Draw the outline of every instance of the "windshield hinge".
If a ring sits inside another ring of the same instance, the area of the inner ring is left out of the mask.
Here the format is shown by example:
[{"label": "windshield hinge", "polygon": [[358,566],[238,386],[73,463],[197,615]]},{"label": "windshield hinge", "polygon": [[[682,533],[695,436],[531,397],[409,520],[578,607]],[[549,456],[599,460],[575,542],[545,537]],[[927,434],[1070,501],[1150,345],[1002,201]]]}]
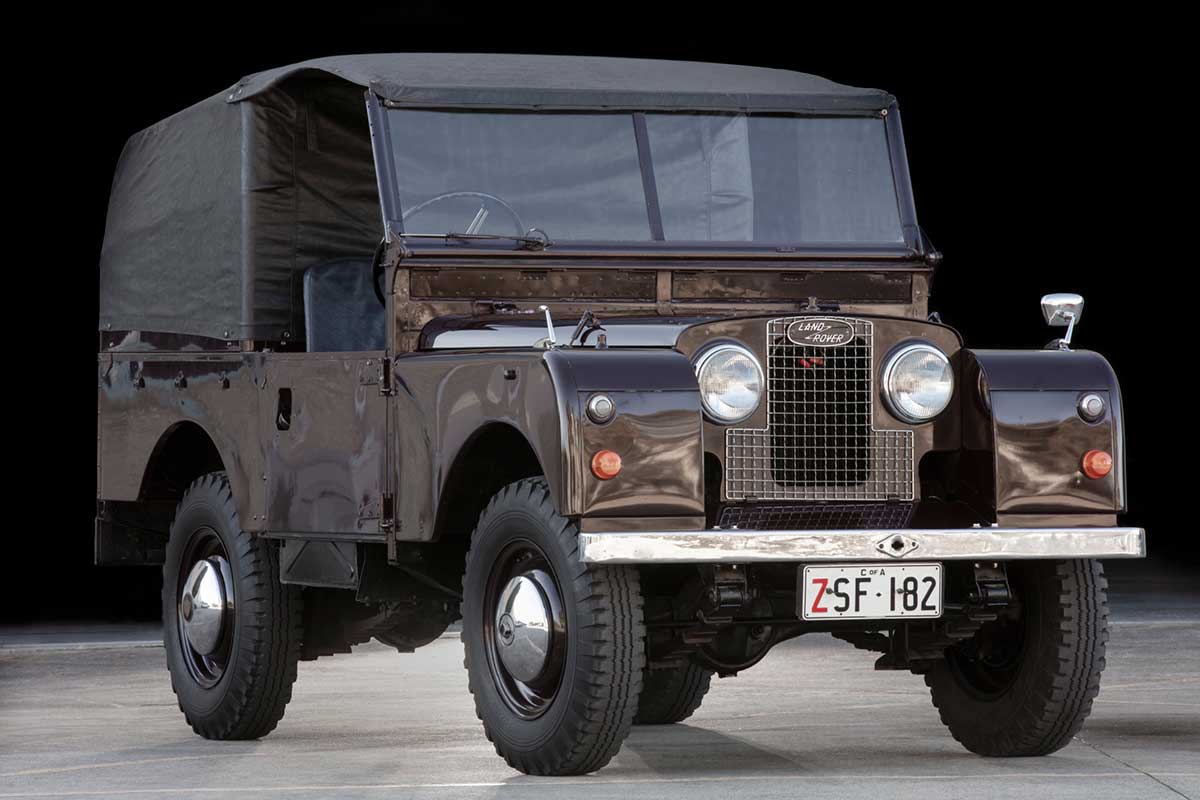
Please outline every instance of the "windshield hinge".
[{"label": "windshield hinge", "polygon": [[822,301],[815,297],[809,297],[799,310],[803,313],[821,313],[836,312],[840,311],[840,304],[833,301]]},{"label": "windshield hinge", "polygon": [[656,276],[656,310],[659,315],[670,316],[676,314],[672,303],[673,297],[673,272],[669,270],[658,270]]}]

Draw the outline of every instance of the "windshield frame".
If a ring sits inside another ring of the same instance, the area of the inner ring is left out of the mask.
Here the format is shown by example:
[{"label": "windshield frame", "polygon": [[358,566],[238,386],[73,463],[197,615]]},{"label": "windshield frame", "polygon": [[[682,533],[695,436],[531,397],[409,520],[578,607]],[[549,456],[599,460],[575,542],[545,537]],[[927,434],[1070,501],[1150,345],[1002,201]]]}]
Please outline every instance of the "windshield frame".
[{"label": "windshield frame", "polygon": [[[558,254],[652,254],[681,257],[720,255],[787,255],[807,259],[816,258],[899,259],[924,257],[927,253],[925,238],[918,227],[898,107],[894,103],[876,113],[849,113],[791,114],[787,116],[830,118],[873,117],[882,119],[903,241],[894,243],[856,242],[825,243],[811,242],[700,241],[651,239],[643,241],[554,239],[554,231],[547,231],[553,243],[547,248]],[[456,255],[506,253],[522,248],[519,242],[483,243],[436,237],[406,238],[404,232],[400,189],[391,143],[389,111],[395,109],[450,110],[443,107],[395,103],[368,90],[366,102],[371,134],[384,237],[388,243],[399,237],[412,250],[452,252]],[[637,155],[647,196],[647,210],[652,233],[662,235],[662,217],[653,186],[653,167],[645,138],[645,110],[600,108],[595,112],[633,115],[637,144]],[[479,112],[508,110],[490,107]],[[696,113],[681,107],[677,113]]]}]

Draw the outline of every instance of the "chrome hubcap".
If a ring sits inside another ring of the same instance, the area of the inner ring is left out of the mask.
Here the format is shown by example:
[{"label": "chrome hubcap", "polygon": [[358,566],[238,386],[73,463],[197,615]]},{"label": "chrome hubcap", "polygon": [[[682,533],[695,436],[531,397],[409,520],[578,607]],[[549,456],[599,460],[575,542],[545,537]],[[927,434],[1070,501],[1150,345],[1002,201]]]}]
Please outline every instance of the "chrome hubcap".
[{"label": "chrome hubcap", "polygon": [[560,591],[549,560],[537,545],[519,537],[506,545],[496,557],[486,583],[481,623],[488,669],[501,699],[518,716],[524,719],[536,719],[553,704],[563,680],[569,639],[566,613]]},{"label": "chrome hubcap", "polygon": [[193,567],[182,587],[179,608],[182,625],[187,641],[198,654],[205,656],[212,655],[217,649],[222,640],[227,602],[222,573],[228,574],[228,565],[219,563],[224,560],[220,555],[198,561]]},{"label": "chrome hubcap", "polygon": [[177,580],[174,639],[178,644],[183,664],[197,684],[205,688],[211,688],[220,682],[232,657],[235,637],[235,594],[232,568],[219,535],[210,526],[199,526],[188,538],[181,555]]},{"label": "chrome hubcap", "polygon": [[511,578],[503,590],[497,607],[495,623],[499,657],[507,672],[517,680],[527,683],[534,681],[543,674],[551,648],[551,611],[548,600],[539,585],[527,576],[521,575]]}]

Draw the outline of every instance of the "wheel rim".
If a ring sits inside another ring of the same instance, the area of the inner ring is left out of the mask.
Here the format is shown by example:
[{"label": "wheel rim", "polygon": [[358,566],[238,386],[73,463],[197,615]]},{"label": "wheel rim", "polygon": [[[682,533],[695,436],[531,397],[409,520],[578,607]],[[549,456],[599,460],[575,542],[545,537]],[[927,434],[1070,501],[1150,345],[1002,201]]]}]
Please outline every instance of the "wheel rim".
[{"label": "wheel rim", "polygon": [[485,654],[492,680],[503,702],[522,719],[533,719],[544,713],[553,702],[561,686],[567,645],[567,624],[560,591],[551,566],[543,551],[532,542],[521,540],[508,544],[494,562],[487,582],[482,624]]},{"label": "wheel rim", "polygon": [[220,681],[228,665],[233,643],[234,612],[234,597],[231,567],[224,547],[215,531],[202,526],[191,535],[181,560],[176,601],[178,638],[184,662],[192,678],[203,687],[211,687]]},{"label": "wheel rim", "polygon": [[994,699],[1008,690],[1016,680],[1025,648],[1025,623],[1022,617],[1002,617],[995,621],[987,623],[970,639],[949,650],[948,656],[951,666],[963,684],[977,697],[984,699]]}]

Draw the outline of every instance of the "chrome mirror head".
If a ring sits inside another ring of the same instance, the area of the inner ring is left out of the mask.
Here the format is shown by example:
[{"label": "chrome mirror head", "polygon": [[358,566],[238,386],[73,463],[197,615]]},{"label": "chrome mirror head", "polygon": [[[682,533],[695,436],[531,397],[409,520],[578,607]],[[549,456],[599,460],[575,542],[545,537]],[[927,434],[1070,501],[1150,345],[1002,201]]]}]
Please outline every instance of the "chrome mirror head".
[{"label": "chrome mirror head", "polygon": [[1072,293],[1056,293],[1044,295],[1041,301],[1041,306],[1046,323],[1051,326],[1065,326],[1067,329],[1063,337],[1056,342],[1059,350],[1068,350],[1071,340],[1074,327],[1078,322],[1081,316],[1084,303],[1084,299],[1081,295]]},{"label": "chrome mirror head", "polygon": [[1043,296],[1041,300],[1041,307],[1046,323],[1051,326],[1069,326],[1079,321],[1084,305],[1084,299],[1081,295],[1072,293],[1055,293]]}]

